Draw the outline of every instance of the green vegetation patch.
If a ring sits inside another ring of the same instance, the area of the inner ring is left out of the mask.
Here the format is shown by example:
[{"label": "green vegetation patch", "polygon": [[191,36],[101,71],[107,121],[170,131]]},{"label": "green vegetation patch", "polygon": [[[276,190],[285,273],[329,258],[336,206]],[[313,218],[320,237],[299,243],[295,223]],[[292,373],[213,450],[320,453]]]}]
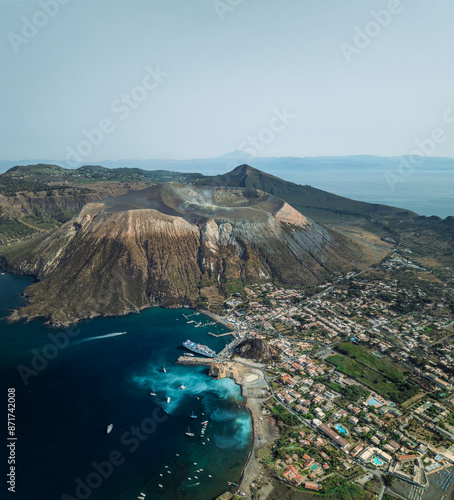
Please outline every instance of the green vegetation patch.
[{"label": "green vegetation patch", "polygon": [[322,482],[323,488],[323,497],[338,500],[368,500],[374,498],[374,494],[364,490],[359,486],[337,475],[333,475],[326,480]]},{"label": "green vegetation patch", "polygon": [[403,374],[387,363],[382,358],[378,358],[368,352],[363,347],[350,343],[346,342],[338,345],[336,349],[343,354],[368,367],[383,374],[387,378],[394,382],[401,382],[404,378]]},{"label": "green vegetation patch", "polygon": [[371,392],[358,385],[347,386],[343,386],[334,382],[333,382],[328,379],[323,379],[322,382],[327,386],[339,393],[349,400],[353,402],[358,402],[362,396],[366,400]]},{"label": "green vegetation patch", "polygon": [[0,242],[4,243],[9,240],[14,239],[20,239],[25,237],[35,232],[33,229],[17,221],[18,220],[2,219],[0,217]]},{"label": "green vegetation patch", "polygon": [[334,355],[327,358],[326,360],[335,366],[341,372],[359,381],[368,387],[390,400],[401,404],[418,393],[419,387],[415,382],[402,380],[395,382],[391,380],[382,374],[352,359],[342,355]]},{"label": "green vegetation patch", "polygon": [[297,425],[301,423],[298,418],[287,410],[281,405],[280,404],[276,404],[271,407],[272,412],[276,415],[277,418],[285,424],[288,425],[292,426],[293,425]]}]

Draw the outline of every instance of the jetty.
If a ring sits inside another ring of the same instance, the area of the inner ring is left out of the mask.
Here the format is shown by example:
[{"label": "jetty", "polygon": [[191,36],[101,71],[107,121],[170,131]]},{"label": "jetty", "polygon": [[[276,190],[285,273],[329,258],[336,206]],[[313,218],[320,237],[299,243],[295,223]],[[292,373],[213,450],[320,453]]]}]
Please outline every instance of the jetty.
[{"label": "jetty", "polygon": [[176,363],[181,365],[192,366],[211,366],[211,364],[217,360],[217,358],[193,357],[180,356],[177,360]]},{"label": "jetty", "polygon": [[208,336],[209,335],[216,337],[221,337],[230,335],[235,336],[235,333],[233,332],[228,332],[220,334],[215,334],[211,332],[208,332]]}]

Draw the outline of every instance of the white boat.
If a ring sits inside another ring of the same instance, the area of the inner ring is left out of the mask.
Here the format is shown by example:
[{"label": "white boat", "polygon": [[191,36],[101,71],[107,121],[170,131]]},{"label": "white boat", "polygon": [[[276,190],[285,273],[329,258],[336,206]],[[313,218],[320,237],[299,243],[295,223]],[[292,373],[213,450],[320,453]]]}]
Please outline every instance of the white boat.
[{"label": "white boat", "polygon": [[187,388],[183,385],[185,384],[181,384],[179,388],[182,390],[185,390]]},{"label": "white boat", "polygon": [[157,394],[153,392],[150,392],[150,396],[156,396]]},{"label": "white boat", "polygon": [[188,436],[194,437],[194,433],[191,432],[189,427],[188,425],[188,430],[185,434]]},{"label": "white boat", "polygon": [[110,434],[113,428],[113,424],[109,424],[106,430],[106,433],[109,434]]},{"label": "white boat", "polygon": [[170,403],[170,397],[167,397],[166,402],[169,403]]},{"label": "white boat", "polygon": [[163,372],[166,373],[166,368],[164,364],[163,368]]}]

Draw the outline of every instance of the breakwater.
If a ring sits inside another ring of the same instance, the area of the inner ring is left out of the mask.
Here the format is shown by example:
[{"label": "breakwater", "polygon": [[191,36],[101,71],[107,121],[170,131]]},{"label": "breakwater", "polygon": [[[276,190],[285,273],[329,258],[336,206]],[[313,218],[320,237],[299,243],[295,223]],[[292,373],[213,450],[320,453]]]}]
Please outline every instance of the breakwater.
[{"label": "breakwater", "polygon": [[181,356],[177,359],[176,363],[180,365],[191,366],[209,366],[214,362],[216,358],[211,358],[193,357]]}]

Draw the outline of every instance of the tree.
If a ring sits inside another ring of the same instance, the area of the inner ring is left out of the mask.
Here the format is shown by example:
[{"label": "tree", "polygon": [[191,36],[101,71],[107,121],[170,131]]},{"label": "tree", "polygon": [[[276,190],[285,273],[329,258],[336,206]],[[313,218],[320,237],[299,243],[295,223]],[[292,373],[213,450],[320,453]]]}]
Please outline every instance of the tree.
[{"label": "tree", "polygon": [[391,487],[395,482],[395,477],[389,474],[388,475],[384,475],[383,477],[385,484],[387,487]]}]

